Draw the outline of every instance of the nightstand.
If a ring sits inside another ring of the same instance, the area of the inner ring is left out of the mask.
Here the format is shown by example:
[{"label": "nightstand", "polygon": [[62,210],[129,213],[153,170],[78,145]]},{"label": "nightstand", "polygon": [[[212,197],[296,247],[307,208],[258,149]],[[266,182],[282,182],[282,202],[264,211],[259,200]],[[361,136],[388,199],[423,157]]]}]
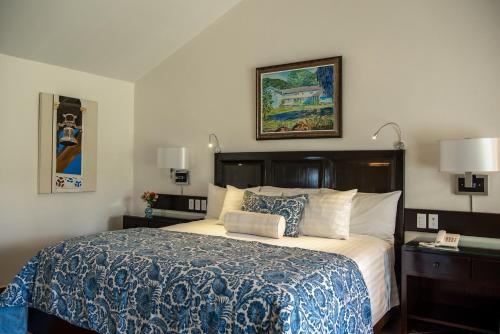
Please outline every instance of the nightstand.
[{"label": "nightstand", "polygon": [[500,250],[485,249],[462,247],[457,251],[452,251],[419,247],[417,241],[412,241],[402,246],[402,278],[401,287],[402,333],[408,333],[409,324],[428,324],[441,326],[451,331],[445,333],[487,333],[496,334],[500,333]]},{"label": "nightstand", "polygon": [[125,215],[123,218],[123,229],[144,227],[153,228],[158,228],[194,221],[203,219],[203,217],[193,218],[182,218],[163,216],[153,216],[153,219],[149,220],[142,216],[138,216]]},{"label": "nightstand", "polygon": [[204,219],[206,213],[207,197],[186,195],[160,194],[157,201],[153,206],[155,214],[151,220],[146,219],[144,216],[139,216],[127,215],[123,216],[123,229],[143,227],[157,228]]}]

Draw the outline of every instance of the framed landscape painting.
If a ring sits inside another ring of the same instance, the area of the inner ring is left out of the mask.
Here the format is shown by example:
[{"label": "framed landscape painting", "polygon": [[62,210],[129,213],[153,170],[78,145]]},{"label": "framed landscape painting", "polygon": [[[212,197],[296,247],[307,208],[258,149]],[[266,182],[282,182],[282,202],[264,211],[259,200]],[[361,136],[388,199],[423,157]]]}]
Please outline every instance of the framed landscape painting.
[{"label": "framed landscape painting", "polygon": [[338,138],[342,137],[342,111],[341,94],[342,56],[288,64],[257,68],[256,75],[257,91],[256,130],[257,140],[278,139],[314,138],[325,138],[329,137]]}]

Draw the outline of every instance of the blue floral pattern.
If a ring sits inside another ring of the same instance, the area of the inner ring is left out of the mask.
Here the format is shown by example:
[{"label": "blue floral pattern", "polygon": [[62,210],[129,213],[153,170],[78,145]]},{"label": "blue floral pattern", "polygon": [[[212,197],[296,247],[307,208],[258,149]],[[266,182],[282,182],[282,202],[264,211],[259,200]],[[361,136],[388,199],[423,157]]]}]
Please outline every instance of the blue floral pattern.
[{"label": "blue floral pattern", "polygon": [[298,226],[302,216],[305,206],[308,201],[308,194],[303,194],[289,197],[279,196],[269,196],[257,194],[250,191],[245,191],[241,210],[260,213],[281,215],[285,218],[286,224],[284,235],[292,237],[299,237],[299,231]]},{"label": "blue floral pattern", "polygon": [[165,231],[157,229],[130,229],[71,239],[41,250],[21,271],[0,297],[0,307],[31,306],[49,314],[53,314],[71,323],[103,334],[120,333],[305,333],[372,333],[370,301],[364,280],[355,262],[345,256],[296,248],[288,248],[211,236]]}]

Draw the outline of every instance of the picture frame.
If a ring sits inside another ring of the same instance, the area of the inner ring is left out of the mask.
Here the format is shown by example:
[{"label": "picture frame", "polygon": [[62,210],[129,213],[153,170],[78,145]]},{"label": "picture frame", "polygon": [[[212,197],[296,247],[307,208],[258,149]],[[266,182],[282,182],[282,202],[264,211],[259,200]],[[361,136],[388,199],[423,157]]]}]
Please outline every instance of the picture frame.
[{"label": "picture frame", "polygon": [[342,138],[342,56],[337,56],[328,58],[312,60],[256,68],[256,140],[319,138]]},{"label": "picture frame", "polygon": [[97,103],[89,100],[48,93],[39,93],[38,164],[38,193],[43,194],[87,192],[96,191],[97,177]]}]

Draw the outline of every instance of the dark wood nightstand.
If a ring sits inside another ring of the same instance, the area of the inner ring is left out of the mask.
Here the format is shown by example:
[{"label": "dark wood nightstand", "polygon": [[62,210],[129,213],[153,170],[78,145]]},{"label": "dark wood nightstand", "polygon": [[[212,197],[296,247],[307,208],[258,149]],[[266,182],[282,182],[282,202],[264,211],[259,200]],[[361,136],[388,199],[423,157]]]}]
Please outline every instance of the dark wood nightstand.
[{"label": "dark wood nightstand", "polygon": [[154,216],[150,221],[143,216],[139,216],[127,215],[123,216],[123,229],[142,227],[159,228],[172,225],[194,221],[203,219],[206,213],[207,201],[207,197],[199,196],[165,194],[159,194],[158,201],[152,206],[155,209],[165,210],[162,215]]},{"label": "dark wood nightstand", "polygon": [[178,224],[185,223],[198,220],[203,219],[202,217],[189,219],[172,217],[160,216],[154,216],[152,220],[149,220],[144,217],[138,216],[125,215],[123,218],[123,229],[144,227],[155,228],[159,228],[173,225]]},{"label": "dark wood nightstand", "polygon": [[449,331],[438,333],[487,333],[496,334],[500,333],[500,250],[460,247],[459,251],[451,251],[420,247],[417,240],[403,245],[402,252],[401,302],[402,308],[402,333],[408,333],[409,324],[426,324],[442,326]]}]

